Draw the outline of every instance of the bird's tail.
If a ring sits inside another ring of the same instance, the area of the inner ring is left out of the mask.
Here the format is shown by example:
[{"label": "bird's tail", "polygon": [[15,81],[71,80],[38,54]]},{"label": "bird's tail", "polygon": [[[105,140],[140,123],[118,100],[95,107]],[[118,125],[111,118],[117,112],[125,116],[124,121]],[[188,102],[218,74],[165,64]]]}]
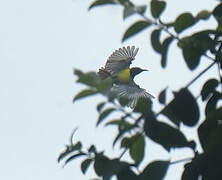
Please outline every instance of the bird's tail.
[{"label": "bird's tail", "polygon": [[100,67],[98,74],[103,81],[105,79],[111,77],[111,73],[106,70],[102,67],[101,69]]}]

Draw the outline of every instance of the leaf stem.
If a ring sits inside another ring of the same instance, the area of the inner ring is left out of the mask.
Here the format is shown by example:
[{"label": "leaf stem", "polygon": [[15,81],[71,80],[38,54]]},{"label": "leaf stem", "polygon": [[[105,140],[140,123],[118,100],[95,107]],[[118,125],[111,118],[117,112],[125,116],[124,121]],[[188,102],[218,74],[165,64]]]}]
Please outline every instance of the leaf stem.
[{"label": "leaf stem", "polygon": [[172,164],[170,165],[175,164],[187,161],[190,161],[194,158],[187,158],[179,160],[171,162],[169,163]]},{"label": "leaf stem", "polygon": [[192,80],[186,85],[186,89],[187,88],[193,84],[196,80],[206,72],[215,64],[216,64],[216,61],[213,62],[206,68],[202,71]]}]

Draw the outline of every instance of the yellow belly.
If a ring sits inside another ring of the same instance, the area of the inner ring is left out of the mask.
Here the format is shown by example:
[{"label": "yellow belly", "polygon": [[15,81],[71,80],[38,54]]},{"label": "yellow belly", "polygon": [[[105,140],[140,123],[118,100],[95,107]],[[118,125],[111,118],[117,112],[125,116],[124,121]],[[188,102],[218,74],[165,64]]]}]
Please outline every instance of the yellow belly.
[{"label": "yellow belly", "polygon": [[117,77],[118,81],[125,83],[123,82],[129,82],[131,79],[130,73],[130,69],[126,69],[124,70],[119,73],[118,73]]}]

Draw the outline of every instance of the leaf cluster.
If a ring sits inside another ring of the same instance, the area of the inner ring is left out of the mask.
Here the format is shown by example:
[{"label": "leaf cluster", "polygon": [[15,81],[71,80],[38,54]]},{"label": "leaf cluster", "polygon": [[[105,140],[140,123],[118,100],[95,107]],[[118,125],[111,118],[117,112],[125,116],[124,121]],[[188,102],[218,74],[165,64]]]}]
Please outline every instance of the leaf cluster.
[{"label": "leaf cluster", "polygon": [[[169,153],[171,149],[180,148],[189,148],[193,151],[193,155],[185,165],[181,180],[201,180],[222,179],[222,157],[221,153],[222,147],[222,108],[220,104],[222,97],[222,78],[221,74],[222,52],[222,3],[220,3],[211,11],[203,10],[195,15],[189,12],[184,12],[177,16],[173,22],[163,22],[161,19],[167,6],[167,2],[160,0],[151,0],[149,5],[135,5],[131,0],[96,0],[89,6],[89,10],[105,5],[123,6],[123,20],[137,14],[142,18],[132,24],[125,32],[121,41],[125,41],[137,35],[142,31],[146,31],[149,27],[153,29],[150,35],[150,39],[153,50],[161,56],[160,63],[162,68],[167,68],[167,55],[172,43],[177,41],[177,46],[181,51],[185,63],[187,68],[192,71],[196,71],[201,63],[201,61],[210,61],[211,63],[208,67],[204,69],[187,84],[182,85],[180,89],[176,91],[172,91],[173,97],[170,101],[166,98],[169,92],[169,88],[161,89],[158,97],[159,103],[163,107],[161,111],[156,112],[150,100],[141,99],[133,111],[129,112],[125,106],[126,103],[124,99],[117,99],[113,96],[107,93],[112,85],[111,81],[101,81],[95,72],[83,72],[79,70],[75,70],[74,74],[78,77],[77,82],[88,87],[75,95],[74,101],[98,94],[102,95],[107,99],[97,104],[98,118],[96,126],[103,124],[106,127],[114,126],[117,130],[117,134],[113,141],[113,146],[120,143],[120,150],[123,150],[119,157],[111,158],[104,154],[106,153],[97,151],[94,145],[83,151],[81,142],[67,145],[65,151],[60,154],[58,162],[64,160],[66,164],[75,159],[81,157],[85,157],[81,164],[81,170],[85,174],[91,163],[97,175],[103,179],[108,180],[114,176],[119,180],[143,180],[147,179],[152,180],[160,180],[164,178],[170,165],[177,163],[163,160],[157,160],[150,163],[145,162],[146,138],[163,147]],[[218,76],[208,80],[203,84],[198,97],[195,97],[189,88],[192,84],[197,82],[201,76],[214,66],[218,66]],[[184,36],[182,33],[196,25],[201,21],[206,21],[211,17],[217,21],[217,26],[213,29],[206,29]],[[198,136],[203,152],[198,152],[196,148],[197,142],[192,139],[187,139],[186,135],[180,129],[181,124],[190,128],[197,128]],[[132,163],[121,160],[122,156],[127,152],[134,162]],[[145,168],[141,171],[135,173],[135,169],[139,169],[142,163],[146,164]],[[110,116],[114,113],[118,113],[120,118],[114,119]],[[168,123],[159,118],[159,115],[166,116]],[[201,110],[198,99],[201,98],[201,102],[205,107]],[[199,121],[201,112],[205,114],[203,121]],[[149,6],[150,10],[151,17],[145,16]],[[186,160],[182,160],[178,162],[183,162]]]}]

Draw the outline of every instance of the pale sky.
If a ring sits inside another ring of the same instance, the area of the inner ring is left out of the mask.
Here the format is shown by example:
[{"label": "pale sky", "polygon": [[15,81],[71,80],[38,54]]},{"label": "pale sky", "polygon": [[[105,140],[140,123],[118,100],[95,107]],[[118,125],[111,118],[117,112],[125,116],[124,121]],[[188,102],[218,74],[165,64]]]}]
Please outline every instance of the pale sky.
[{"label": "pale sky", "polygon": [[[111,158],[119,155],[117,145],[113,154],[111,144],[116,131],[112,128],[94,127],[98,114],[94,106],[105,98],[97,96],[72,104],[72,97],[84,87],[76,84],[73,69],[78,68],[84,71],[95,70],[104,65],[106,58],[116,49],[123,46],[121,39],[123,33],[129,25],[136,21],[139,17],[130,18],[123,22],[121,7],[114,7],[98,8],[88,12],[89,0],[9,0],[5,1],[0,0],[0,80],[1,84],[0,93],[0,140],[1,144],[0,155],[1,162],[0,167],[0,179],[9,180],[46,180],[50,179],[57,180],[83,180],[95,177],[91,167],[86,176],[82,175],[77,160],[71,163],[63,169],[62,164],[58,164],[56,160],[60,152],[64,149],[64,145],[68,142],[69,136],[73,128],[79,126],[75,139],[85,142],[85,147],[95,143],[100,150],[106,149]],[[150,45],[149,30],[128,41],[123,45],[134,45],[140,48],[134,65],[144,67],[151,71],[141,74],[136,80],[140,85],[156,97],[162,89],[169,85],[171,90],[177,90],[199,72],[192,73],[186,68],[178,69],[185,66],[180,50],[174,48],[176,43],[169,50],[168,67],[165,71],[160,68],[160,56],[154,53]],[[185,0],[187,1],[169,1],[166,13],[168,18],[172,20],[182,11],[190,11],[195,15],[202,9],[212,10],[217,1]],[[176,159],[180,159],[185,153],[189,157],[193,154],[188,150],[175,150],[169,155],[158,146],[154,146],[148,141],[146,152],[148,160],[157,159],[168,159],[176,155]],[[171,167],[165,180],[177,179],[180,175],[183,165]],[[191,89],[196,96],[203,81],[192,85]],[[212,21],[210,25],[203,22],[200,27],[214,28],[216,22]],[[184,129],[190,138],[194,135],[195,129]],[[202,60],[199,71],[209,64],[208,60]],[[208,77],[216,75],[214,68],[208,73]],[[161,109],[157,102],[153,102],[156,109]],[[141,2],[149,2],[144,0]]]}]

